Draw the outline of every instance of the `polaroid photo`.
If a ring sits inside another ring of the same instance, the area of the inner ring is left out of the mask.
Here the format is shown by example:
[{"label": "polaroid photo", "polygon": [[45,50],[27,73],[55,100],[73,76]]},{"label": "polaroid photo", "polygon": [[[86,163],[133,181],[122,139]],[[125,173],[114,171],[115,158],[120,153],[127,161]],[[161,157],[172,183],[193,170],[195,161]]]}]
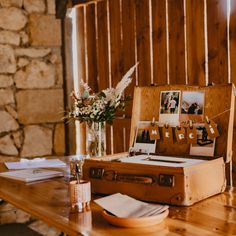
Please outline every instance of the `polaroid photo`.
[{"label": "polaroid photo", "polygon": [[156,147],[156,140],[150,140],[150,125],[151,121],[140,121],[138,124],[136,131],[136,133],[134,143],[134,150],[139,152],[146,153],[155,153]]},{"label": "polaroid photo", "polygon": [[215,146],[215,139],[211,139],[209,138],[205,127],[203,123],[202,124],[198,123],[199,124],[195,124],[197,131],[197,144],[191,144],[190,147],[190,155],[197,156],[214,156]]},{"label": "polaroid photo", "polygon": [[164,124],[167,123],[172,126],[176,126],[179,125],[179,121],[180,105],[180,91],[161,91],[160,98],[160,107],[159,122]]},{"label": "polaroid photo", "polygon": [[204,105],[205,93],[202,91],[183,91],[182,94],[181,111],[180,118],[180,122],[183,122],[191,120],[194,122],[200,122],[203,120],[204,110]]}]

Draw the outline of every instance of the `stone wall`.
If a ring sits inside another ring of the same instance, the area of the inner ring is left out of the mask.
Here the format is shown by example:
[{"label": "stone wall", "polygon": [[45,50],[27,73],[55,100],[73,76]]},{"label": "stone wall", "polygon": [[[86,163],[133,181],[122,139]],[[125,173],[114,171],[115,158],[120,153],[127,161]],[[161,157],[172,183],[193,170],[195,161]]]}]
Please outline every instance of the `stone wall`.
[{"label": "stone wall", "polygon": [[[61,49],[61,21],[55,18],[55,0],[0,0],[0,162],[9,161],[16,161],[23,157],[31,158],[41,156],[63,155],[65,152],[65,138],[64,124],[62,119],[64,110],[63,97],[63,81]],[[23,223],[32,220],[32,217],[20,210],[16,209],[10,204],[5,203],[0,206],[0,224],[19,222]],[[38,221],[29,226],[43,235],[58,235],[61,233]]]},{"label": "stone wall", "polygon": [[63,82],[61,50],[61,24],[60,20],[55,18],[55,0],[0,0],[0,122],[0,162],[8,160],[17,160],[22,157],[32,158],[40,156],[63,155],[65,152],[65,134],[63,120],[62,120],[64,108],[63,97]]}]

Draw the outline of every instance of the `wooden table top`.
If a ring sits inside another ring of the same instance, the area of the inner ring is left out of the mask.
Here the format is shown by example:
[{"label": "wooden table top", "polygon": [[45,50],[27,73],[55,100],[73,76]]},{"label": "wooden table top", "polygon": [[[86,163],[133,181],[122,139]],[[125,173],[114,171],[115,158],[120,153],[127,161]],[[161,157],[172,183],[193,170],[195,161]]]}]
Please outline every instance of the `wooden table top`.
[{"label": "wooden table top", "polygon": [[[68,179],[62,177],[42,182],[27,184],[8,179],[0,178],[0,198],[27,212],[64,232],[69,235],[100,235],[104,236],[109,235],[117,236],[126,235],[212,235],[236,235],[236,189],[232,188],[228,188],[226,192],[215,196],[200,202],[190,207],[170,207],[170,212],[168,217],[161,224],[150,227],[142,228],[120,228],[110,225],[102,216],[102,209],[93,202],[91,204],[91,210],[83,213],[70,213],[70,207],[68,189]],[[7,171],[3,164],[0,164],[0,171]]]}]

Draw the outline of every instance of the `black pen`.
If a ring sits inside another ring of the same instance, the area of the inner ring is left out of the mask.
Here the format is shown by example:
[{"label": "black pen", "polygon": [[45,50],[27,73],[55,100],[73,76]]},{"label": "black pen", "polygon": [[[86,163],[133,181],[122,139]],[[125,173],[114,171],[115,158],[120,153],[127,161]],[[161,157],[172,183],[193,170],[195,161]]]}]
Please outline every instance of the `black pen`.
[{"label": "black pen", "polygon": [[75,167],[76,167],[76,173],[77,183],[80,183],[80,169],[77,163]]}]

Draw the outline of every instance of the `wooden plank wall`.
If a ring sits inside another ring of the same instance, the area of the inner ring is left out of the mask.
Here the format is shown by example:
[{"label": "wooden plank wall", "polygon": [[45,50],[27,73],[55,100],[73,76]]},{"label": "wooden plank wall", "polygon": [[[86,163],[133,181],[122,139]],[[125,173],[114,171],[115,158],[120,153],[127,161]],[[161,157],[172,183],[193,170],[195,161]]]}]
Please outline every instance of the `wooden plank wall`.
[{"label": "wooden plank wall", "polygon": [[[85,64],[81,69],[87,68],[85,72],[80,74],[88,75],[86,79],[91,87],[96,91],[115,85],[120,80],[122,76],[135,62],[139,61],[139,66],[131,85],[125,93],[132,95],[134,85],[170,84],[206,85],[212,83],[218,84],[230,82],[236,83],[236,0],[100,0],[98,1],[89,1],[85,4],[76,6],[78,13],[78,22],[83,14],[84,17],[78,25],[78,34],[85,38],[79,40],[85,47],[85,51],[81,46],[80,57],[83,52]],[[119,113],[119,119],[115,120],[113,127],[108,127],[107,137],[108,143],[108,153],[127,151],[128,147],[131,108],[130,104],[124,113]]]}]

